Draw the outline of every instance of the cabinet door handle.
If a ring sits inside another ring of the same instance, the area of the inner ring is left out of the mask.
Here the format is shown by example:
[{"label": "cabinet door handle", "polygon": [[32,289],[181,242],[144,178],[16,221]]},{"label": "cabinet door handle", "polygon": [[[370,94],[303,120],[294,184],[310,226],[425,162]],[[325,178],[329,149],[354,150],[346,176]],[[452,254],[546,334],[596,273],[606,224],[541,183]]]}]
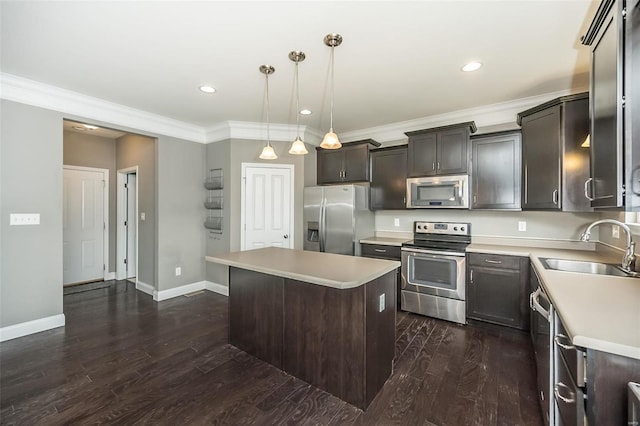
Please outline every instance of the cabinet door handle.
[{"label": "cabinet door handle", "polygon": [[373,249],[377,252],[382,253],[386,253],[387,251],[388,250],[380,249]]},{"label": "cabinet door handle", "polygon": [[436,170],[436,166],[435,168],[436,163],[434,161],[432,164],[432,170]]},{"label": "cabinet door handle", "polygon": [[554,204],[557,205],[558,205],[558,196],[559,194],[557,189],[555,189],[552,194],[552,199]]},{"label": "cabinet door handle", "polygon": [[476,203],[477,205],[477,195],[474,194],[473,199],[474,206]]},{"label": "cabinet door handle", "polygon": [[[568,386],[561,382],[558,382],[554,387],[554,394],[556,398],[567,404],[573,404],[575,401],[575,394]],[[568,392],[569,396],[564,396],[560,391],[560,389],[564,389]]]},{"label": "cabinet door handle", "polygon": [[440,167],[440,162],[437,162],[437,168],[439,171]]},{"label": "cabinet door handle", "polygon": [[585,181],[584,188],[584,194],[586,198],[590,201],[593,201],[594,199],[592,196],[592,191],[593,189],[591,185],[590,184],[593,180],[593,178],[589,178]]},{"label": "cabinet door handle", "polygon": [[[569,341],[569,337],[563,334],[557,334],[554,338],[554,343],[555,341],[556,345],[566,350],[571,350],[575,349],[575,346],[571,345],[572,344],[564,343]],[[565,339],[565,342],[563,342],[561,340]]]},{"label": "cabinet door handle", "polygon": [[486,264],[487,263],[496,264],[502,264],[502,261],[493,260],[487,259],[485,259]]},{"label": "cabinet door handle", "polygon": [[470,284],[473,284],[473,269],[471,269],[470,272]]}]

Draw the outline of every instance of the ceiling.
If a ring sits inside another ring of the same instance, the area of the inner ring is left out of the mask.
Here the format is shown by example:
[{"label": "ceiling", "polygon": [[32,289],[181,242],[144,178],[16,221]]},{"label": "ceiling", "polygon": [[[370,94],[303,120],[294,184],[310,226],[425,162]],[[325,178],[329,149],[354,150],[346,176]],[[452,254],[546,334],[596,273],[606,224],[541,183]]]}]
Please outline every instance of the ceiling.
[{"label": "ceiling", "polygon": [[[300,105],[314,110],[311,116],[301,116],[301,123],[321,130],[329,127],[328,77],[330,48],[324,45],[323,36],[334,31],[344,36],[343,44],[335,49],[335,131],[341,133],[552,92],[587,87],[589,50],[578,43],[597,7],[597,1],[451,1],[300,1],[166,2],[1,1],[1,71],[203,127],[229,120],[255,122],[265,121],[264,76],[257,70],[261,64],[272,64],[277,70],[269,79],[272,123],[294,123],[293,64],[288,58],[289,50],[303,50],[308,58],[300,64]],[[462,73],[461,66],[472,60],[479,60],[485,65],[474,73]],[[198,86],[205,84],[218,88],[211,96],[200,92]]]}]

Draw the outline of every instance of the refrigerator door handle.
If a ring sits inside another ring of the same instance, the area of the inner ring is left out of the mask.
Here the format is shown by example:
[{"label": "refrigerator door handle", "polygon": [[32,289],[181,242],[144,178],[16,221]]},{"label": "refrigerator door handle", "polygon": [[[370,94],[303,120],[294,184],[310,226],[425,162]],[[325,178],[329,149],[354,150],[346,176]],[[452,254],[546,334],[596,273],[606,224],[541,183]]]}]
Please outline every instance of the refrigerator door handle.
[{"label": "refrigerator door handle", "polygon": [[326,223],[325,222],[325,208],[326,200],[324,196],[322,196],[320,207],[319,230],[318,234],[319,240],[319,252],[325,252]]}]

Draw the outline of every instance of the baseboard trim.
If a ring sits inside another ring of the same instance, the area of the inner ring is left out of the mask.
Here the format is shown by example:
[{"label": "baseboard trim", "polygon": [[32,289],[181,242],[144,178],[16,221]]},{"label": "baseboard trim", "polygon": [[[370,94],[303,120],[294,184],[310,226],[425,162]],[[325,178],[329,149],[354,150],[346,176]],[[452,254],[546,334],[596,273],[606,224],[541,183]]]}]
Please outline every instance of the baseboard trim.
[{"label": "baseboard trim", "polygon": [[136,283],[136,290],[138,290],[149,295],[154,296],[154,300],[156,291],[154,287],[138,280]]},{"label": "baseboard trim", "polygon": [[49,330],[55,328],[61,327],[65,325],[65,314],[59,314],[38,319],[0,328],[0,342],[1,342]]},{"label": "baseboard trim", "polygon": [[109,273],[105,273],[104,277],[104,281],[115,280],[116,278],[116,273],[114,272],[107,272]]},{"label": "baseboard trim", "polygon": [[228,297],[229,295],[229,290],[228,286],[221,284],[208,281],[205,281],[205,289]]},{"label": "baseboard trim", "polygon": [[194,283],[185,285],[165,290],[154,292],[154,300],[161,301],[169,299],[205,289],[205,281],[202,281]]}]

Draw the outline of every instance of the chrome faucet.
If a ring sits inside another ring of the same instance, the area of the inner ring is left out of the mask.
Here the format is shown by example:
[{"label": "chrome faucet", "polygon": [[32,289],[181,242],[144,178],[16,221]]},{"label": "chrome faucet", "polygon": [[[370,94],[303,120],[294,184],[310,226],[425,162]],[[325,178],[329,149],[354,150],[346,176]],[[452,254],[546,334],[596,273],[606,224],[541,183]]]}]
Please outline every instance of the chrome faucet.
[{"label": "chrome faucet", "polygon": [[635,242],[632,241],[630,228],[625,224],[619,221],[612,219],[603,219],[591,223],[587,228],[580,236],[580,241],[589,241],[591,236],[591,230],[596,226],[605,223],[616,225],[623,229],[626,235],[626,249],[622,260],[621,267],[627,273],[634,275],[637,273],[635,267],[636,258],[635,253]]}]

